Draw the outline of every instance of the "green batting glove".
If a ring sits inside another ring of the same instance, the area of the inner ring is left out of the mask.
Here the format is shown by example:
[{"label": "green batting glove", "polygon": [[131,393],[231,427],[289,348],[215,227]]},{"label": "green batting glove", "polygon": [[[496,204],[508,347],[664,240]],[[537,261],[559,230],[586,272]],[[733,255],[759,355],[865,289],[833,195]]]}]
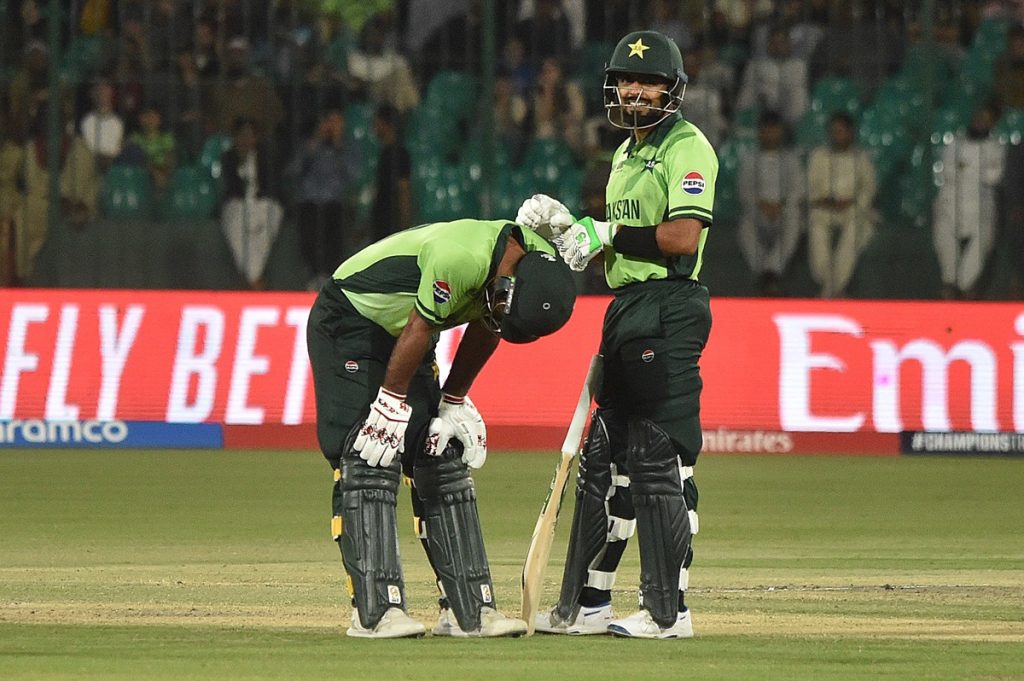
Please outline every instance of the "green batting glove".
[{"label": "green batting glove", "polygon": [[575,222],[567,231],[554,239],[554,243],[560,255],[573,271],[583,271],[587,263],[606,247],[611,247],[611,243],[618,226],[613,223],[597,221],[589,217],[584,217]]}]

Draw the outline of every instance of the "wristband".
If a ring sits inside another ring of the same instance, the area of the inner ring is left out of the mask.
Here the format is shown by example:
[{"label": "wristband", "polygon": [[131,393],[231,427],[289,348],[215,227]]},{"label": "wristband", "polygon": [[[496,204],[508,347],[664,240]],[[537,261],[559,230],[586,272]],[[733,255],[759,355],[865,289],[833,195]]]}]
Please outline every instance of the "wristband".
[{"label": "wristband", "polygon": [[639,257],[652,260],[665,258],[657,243],[656,232],[656,226],[638,227],[620,226],[612,241],[613,248],[620,254]]}]

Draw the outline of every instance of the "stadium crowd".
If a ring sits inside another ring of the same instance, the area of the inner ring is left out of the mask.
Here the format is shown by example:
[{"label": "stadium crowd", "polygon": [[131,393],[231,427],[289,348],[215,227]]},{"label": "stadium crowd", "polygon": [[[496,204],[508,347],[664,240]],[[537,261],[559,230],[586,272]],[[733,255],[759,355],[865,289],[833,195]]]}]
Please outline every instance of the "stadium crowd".
[{"label": "stadium crowd", "polygon": [[[719,294],[978,299],[1024,297],[1024,1],[935,0],[933,12],[894,0],[181,0],[0,0],[0,285],[208,285],[182,257],[222,258],[232,287],[316,289],[344,255],[405,225],[472,215],[511,217],[522,199],[539,191],[560,197],[572,210],[601,216],[608,160],[624,136],[606,121],[601,98],[602,67],[619,35],[642,27],[670,35],[683,51],[688,78],[683,114],[701,128],[718,152],[721,170],[717,187],[714,290]],[[125,251],[134,248],[167,263],[162,276],[133,278]],[[106,239],[100,262],[67,256],[83,244]],[[119,272],[119,279],[78,277],[67,274],[79,266]],[[493,35],[494,79],[484,65],[488,36]],[[601,292],[604,283],[587,275],[585,291]],[[183,239],[217,245],[189,250]]]}]

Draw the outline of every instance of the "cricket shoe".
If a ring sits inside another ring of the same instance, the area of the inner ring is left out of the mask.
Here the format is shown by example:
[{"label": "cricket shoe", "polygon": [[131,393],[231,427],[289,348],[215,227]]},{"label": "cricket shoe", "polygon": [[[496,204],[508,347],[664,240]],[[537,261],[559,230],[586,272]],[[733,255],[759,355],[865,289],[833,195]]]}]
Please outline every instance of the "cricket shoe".
[{"label": "cricket shoe", "polygon": [[479,629],[467,632],[461,629],[453,612],[450,608],[443,608],[440,613],[439,620],[432,632],[434,636],[468,637],[518,637],[524,635],[527,631],[527,624],[522,620],[508,617],[494,609],[486,606],[481,608]]},{"label": "cricket shoe", "polygon": [[410,617],[404,610],[393,606],[386,611],[373,629],[363,627],[360,622],[357,611],[353,610],[352,625],[347,631],[347,636],[359,638],[375,638],[384,639],[414,637],[423,637],[426,631],[425,626]]},{"label": "cricket shoe", "polygon": [[689,609],[679,613],[675,623],[665,628],[660,627],[653,619],[648,610],[642,609],[632,615],[610,622],[607,628],[608,632],[616,636],[625,637],[655,639],[673,639],[692,638],[694,634],[691,615]]},{"label": "cricket shoe", "polygon": [[535,631],[554,634],[585,635],[606,634],[608,625],[613,620],[613,615],[611,602],[597,606],[580,606],[575,616],[571,621],[563,620],[556,614],[556,607],[535,616]]}]

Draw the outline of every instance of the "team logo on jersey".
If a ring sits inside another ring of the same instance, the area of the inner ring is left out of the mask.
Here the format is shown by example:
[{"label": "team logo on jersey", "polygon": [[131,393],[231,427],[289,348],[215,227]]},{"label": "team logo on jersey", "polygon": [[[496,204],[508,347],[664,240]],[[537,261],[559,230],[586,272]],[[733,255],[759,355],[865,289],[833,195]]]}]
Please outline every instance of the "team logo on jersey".
[{"label": "team logo on jersey", "polygon": [[440,280],[435,280],[433,283],[433,295],[434,301],[438,304],[444,304],[449,302],[451,298],[451,290],[450,286],[446,281]]},{"label": "team logo on jersey", "polygon": [[650,159],[645,162],[645,169],[653,172],[656,166],[660,161],[657,159]]},{"label": "team logo on jersey", "polygon": [[541,258],[546,260],[552,262],[556,261],[556,257],[551,254],[545,252],[541,252],[540,256]]},{"label": "team logo on jersey", "polygon": [[353,360],[346,361],[344,366],[345,370],[349,373],[355,373],[358,371],[359,367],[358,363]]},{"label": "team logo on jersey", "polygon": [[696,171],[691,171],[684,176],[680,187],[687,193],[693,195],[698,195],[703,193],[705,189],[705,181],[702,175]]},{"label": "team logo on jersey", "polygon": [[644,363],[649,363],[653,360],[655,356],[655,352],[651,349],[646,349],[641,353],[641,358]]}]

